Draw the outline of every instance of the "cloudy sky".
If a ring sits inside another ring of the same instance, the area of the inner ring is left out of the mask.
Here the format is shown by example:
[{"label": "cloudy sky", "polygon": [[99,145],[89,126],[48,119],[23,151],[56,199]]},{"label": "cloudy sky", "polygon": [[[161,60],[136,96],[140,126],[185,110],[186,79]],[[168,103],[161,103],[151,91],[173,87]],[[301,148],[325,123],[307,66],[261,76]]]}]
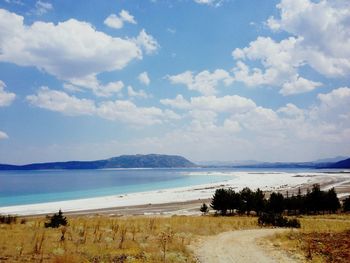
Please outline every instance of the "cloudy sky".
[{"label": "cloudy sky", "polygon": [[124,154],[151,153],[180,154],[194,161],[214,160],[307,161],[320,158],[350,154],[350,2],[342,0],[246,0],[80,0],[0,0],[0,163],[21,163],[66,160],[92,160]]}]

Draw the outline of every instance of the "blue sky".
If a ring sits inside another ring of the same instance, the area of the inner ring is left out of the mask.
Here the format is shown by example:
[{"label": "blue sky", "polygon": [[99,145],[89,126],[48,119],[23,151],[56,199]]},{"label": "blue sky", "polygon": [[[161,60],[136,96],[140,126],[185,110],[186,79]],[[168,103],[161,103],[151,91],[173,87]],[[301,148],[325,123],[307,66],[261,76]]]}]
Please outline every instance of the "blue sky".
[{"label": "blue sky", "polygon": [[80,1],[40,1],[0,0],[0,163],[21,163],[66,160],[92,160],[124,154],[149,153],[180,154],[194,161],[217,160],[305,161],[339,155],[350,156],[350,3],[346,1],[279,0],[273,1],[210,0]]}]

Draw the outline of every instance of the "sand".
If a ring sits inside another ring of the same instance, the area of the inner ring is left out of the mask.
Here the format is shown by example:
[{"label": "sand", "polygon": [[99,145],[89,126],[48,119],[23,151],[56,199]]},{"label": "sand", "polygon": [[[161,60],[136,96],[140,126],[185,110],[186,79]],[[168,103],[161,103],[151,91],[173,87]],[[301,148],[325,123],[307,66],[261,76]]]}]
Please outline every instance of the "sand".
[{"label": "sand", "polygon": [[[226,188],[230,187],[237,191],[245,187],[249,187],[252,189],[260,188],[264,191],[276,191],[294,193],[300,188],[303,192],[313,184],[319,183],[323,189],[328,189],[335,186],[340,198],[350,194],[350,172],[338,172],[334,173],[318,172],[289,173],[285,172],[264,172],[260,173],[252,172],[228,172],[227,175],[234,175],[236,179],[230,179],[217,183],[207,184],[188,187],[174,188],[155,191],[142,192],[82,199],[65,201],[0,207],[0,214],[14,214],[24,216],[50,214],[56,212],[61,208],[65,213],[78,214],[92,214],[101,213],[113,215],[155,215],[153,214],[171,215],[175,214],[180,215],[199,214],[198,208],[202,202],[208,203],[217,188]],[[191,173],[193,175],[203,175],[201,171]],[[211,173],[206,172],[205,175],[211,176]]]}]

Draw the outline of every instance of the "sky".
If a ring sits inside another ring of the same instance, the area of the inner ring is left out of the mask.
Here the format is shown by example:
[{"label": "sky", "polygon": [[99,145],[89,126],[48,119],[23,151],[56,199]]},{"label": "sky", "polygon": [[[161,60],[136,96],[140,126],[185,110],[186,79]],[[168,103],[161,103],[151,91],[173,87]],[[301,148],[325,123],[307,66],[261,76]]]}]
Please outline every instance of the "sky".
[{"label": "sky", "polygon": [[193,161],[223,161],[246,160],[273,161],[309,161],[321,158],[350,155],[350,2],[341,0],[249,0],[74,0],[0,0],[0,163],[21,164],[35,162],[102,159],[125,154],[143,154],[152,153],[181,155]]}]

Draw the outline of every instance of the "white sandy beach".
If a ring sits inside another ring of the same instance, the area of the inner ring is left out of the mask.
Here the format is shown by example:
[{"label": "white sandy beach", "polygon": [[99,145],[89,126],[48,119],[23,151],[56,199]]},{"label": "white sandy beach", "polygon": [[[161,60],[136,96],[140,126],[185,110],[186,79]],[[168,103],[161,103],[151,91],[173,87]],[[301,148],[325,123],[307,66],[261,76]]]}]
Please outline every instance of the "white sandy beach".
[{"label": "white sandy beach", "polygon": [[[317,183],[321,184],[323,189],[328,189],[334,186],[343,189],[340,195],[344,196],[349,194],[350,173],[333,173],[313,172],[295,173],[273,172],[256,173],[254,172],[230,172],[226,175],[234,175],[236,179],[230,179],[217,183],[197,185],[198,186],[185,187],[127,194],[98,197],[74,200],[13,206],[4,207],[0,207],[0,214],[35,215],[53,213],[61,209],[65,212],[71,212],[106,209],[153,204],[162,204],[178,202],[183,202],[211,198],[217,188],[226,188],[230,187],[235,190],[239,190],[245,187],[249,187],[253,189],[259,188],[265,191],[277,190],[282,191],[296,192],[299,187],[303,189]],[[203,173],[199,171],[191,173],[193,175],[202,175]],[[210,173],[205,172],[208,177]]]}]

